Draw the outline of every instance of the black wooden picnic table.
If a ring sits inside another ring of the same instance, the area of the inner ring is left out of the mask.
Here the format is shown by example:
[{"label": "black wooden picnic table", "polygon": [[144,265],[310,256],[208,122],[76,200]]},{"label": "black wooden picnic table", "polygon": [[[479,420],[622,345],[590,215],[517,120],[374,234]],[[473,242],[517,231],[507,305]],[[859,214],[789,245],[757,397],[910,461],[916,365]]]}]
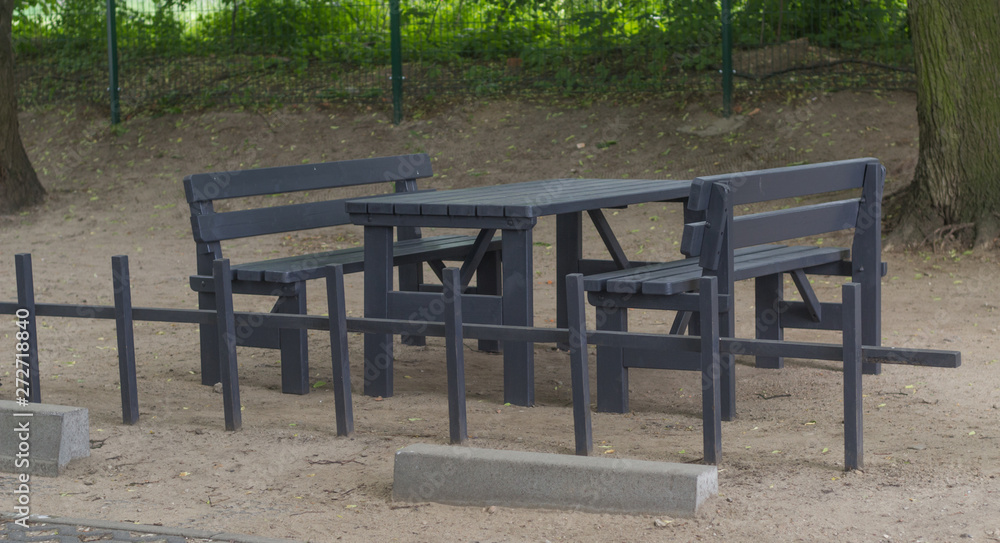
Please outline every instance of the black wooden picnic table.
[{"label": "black wooden picnic table", "polygon": [[[423,192],[357,199],[345,204],[352,222],[364,226],[365,271],[364,302],[365,318],[434,319],[439,297],[430,292],[401,292],[393,290],[391,249],[393,227],[471,228],[481,230],[478,239],[462,267],[462,281],[466,286],[496,231],[502,231],[502,296],[475,294],[462,296],[466,322],[523,326],[533,326],[533,287],[532,231],[540,217],[556,215],[556,239],[557,327],[567,326],[565,276],[574,273],[590,274],[644,264],[629,261],[600,209],[663,201],[685,201],[690,192],[691,181],[623,179],[555,179],[433,192]],[[509,340],[503,342],[505,401],[517,405],[534,404],[533,344]],[[393,352],[391,335],[367,334],[365,340],[365,395],[390,397],[393,388],[392,371]],[[610,260],[588,260],[583,258],[582,215],[587,211],[610,255]]]}]

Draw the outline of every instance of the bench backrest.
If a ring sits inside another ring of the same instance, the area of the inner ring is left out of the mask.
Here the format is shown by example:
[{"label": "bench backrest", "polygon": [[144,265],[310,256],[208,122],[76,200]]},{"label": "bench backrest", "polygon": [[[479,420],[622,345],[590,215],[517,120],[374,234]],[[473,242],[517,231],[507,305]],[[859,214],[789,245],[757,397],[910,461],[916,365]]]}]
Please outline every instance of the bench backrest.
[{"label": "bench backrest", "polygon": [[[686,255],[700,257],[702,268],[717,270],[724,251],[849,229],[854,229],[853,249],[880,253],[881,235],[881,207],[885,170],[876,158],[858,159],[704,177],[694,180],[688,206],[690,210],[703,213],[706,220],[685,224],[681,251]],[[860,197],[733,217],[731,210],[738,205],[835,192],[860,188]]]},{"label": "bench backrest", "polygon": [[377,158],[190,175],[184,179],[185,192],[191,211],[192,232],[196,242],[212,244],[224,240],[350,224],[344,205],[348,198],[235,211],[221,213],[213,210],[213,202],[219,200],[392,182],[396,192],[416,191],[416,179],[432,177],[431,161],[425,153]]}]

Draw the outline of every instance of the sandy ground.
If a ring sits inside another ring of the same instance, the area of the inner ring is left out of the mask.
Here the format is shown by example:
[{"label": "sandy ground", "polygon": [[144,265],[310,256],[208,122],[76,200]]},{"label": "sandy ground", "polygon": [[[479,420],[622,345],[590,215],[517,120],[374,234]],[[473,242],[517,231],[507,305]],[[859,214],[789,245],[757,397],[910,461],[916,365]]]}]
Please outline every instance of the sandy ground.
[{"label": "sandy ground", "polygon": [[[783,370],[756,370],[751,359],[738,359],[738,420],[724,423],[720,492],[695,519],[392,503],[392,453],[413,442],[448,442],[443,341],[431,339],[427,347],[397,347],[396,396],[378,400],[360,395],[361,337],[351,337],[357,433],[352,439],[335,437],[328,341],[321,332],[310,337],[313,391],[305,396],[281,395],[276,351],[240,349],[244,430],[224,432],[221,396],[200,384],[197,333],[193,325],[136,323],[141,423],[132,427],[121,425],[114,325],[109,321],[42,319],[38,332],[45,402],[88,407],[91,419],[92,456],[71,463],[58,479],[33,479],[33,513],[203,528],[315,541],[699,541],[929,541],[1000,540],[998,424],[1000,292],[996,249],[902,249],[890,239],[885,255],[890,271],[884,282],[884,344],[963,351],[963,366],[957,370],[893,367],[864,379],[865,470],[844,473],[841,376],[836,363],[791,360]],[[194,271],[194,247],[181,182],[187,173],[419,152],[433,155],[436,177],[424,186],[441,189],[569,176],[675,178],[796,163],[875,155],[887,165],[890,191],[910,180],[917,157],[915,97],[908,93],[869,94],[843,93],[741,103],[742,117],[725,123],[697,102],[588,103],[514,102],[462,103],[438,107],[394,127],[382,110],[296,108],[260,113],[221,111],[130,120],[112,132],[99,112],[68,108],[26,112],[21,119],[26,145],[50,195],[44,206],[0,219],[0,299],[16,300],[13,254],[33,253],[37,300],[44,302],[112,304],[110,256],[129,254],[135,306],[197,307],[186,278]],[[474,351],[466,342],[469,427],[471,446],[571,454],[573,441],[567,354],[536,345],[537,406],[530,408],[503,405],[500,357]],[[634,371],[629,415],[593,414],[597,455],[688,463],[701,457],[700,390],[696,373]],[[681,223],[677,206],[649,204],[618,211],[609,217],[628,253],[644,260],[676,259]],[[344,228],[226,243],[226,255],[238,262],[359,244],[361,231]],[[542,219],[535,233],[536,326],[554,326],[554,220]],[[671,316],[640,312],[632,320],[635,329],[663,331]],[[751,334],[748,285],[740,285],[739,333]],[[349,314],[361,315],[361,275],[348,277]],[[840,278],[816,278],[820,298],[838,298]],[[325,291],[318,282],[309,291],[312,313],[325,313]],[[3,398],[12,399],[13,366],[1,368]],[[267,310],[264,298],[240,297],[237,309]],[[0,475],[6,510],[12,509],[13,478]],[[589,230],[587,248],[601,245]],[[843,237],[829,236],[822,243],[844,243]],[[821,338],[808,332],[788,337]]]}]

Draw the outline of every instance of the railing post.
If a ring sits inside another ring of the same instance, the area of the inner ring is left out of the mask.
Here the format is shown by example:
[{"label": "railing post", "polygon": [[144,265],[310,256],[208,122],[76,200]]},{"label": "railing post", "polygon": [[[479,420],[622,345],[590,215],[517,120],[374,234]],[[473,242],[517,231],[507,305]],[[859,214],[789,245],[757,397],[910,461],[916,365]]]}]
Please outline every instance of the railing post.
[{"label": "railing post", "polygon": [[392,99],[393,107],[393,124],[399,124],[402,120],[402,84],[403,86],[401,43],[401,31],[400,0],[390,0],[390,30],[391,78]]},{"label": "railing post", "polygon": [[109,76],[110,80],[109,85],[111,117],[111,123],[116,124],[120,123],[120,109],[118,75],[118,50],[116,24],[116,9],[115,0],[107,0],[108,44],[109,66]]},{"label": "railing post", "polygon": [[730,117],[732,112],[733,69],[732,62],[732,29],[731,0],[721,0],[722,45],[722,76],[723,98],[723,113],[726,118]]},{"label": "railing post", "polygon": [[139,411],[137,395],[137,384],[131,292],[128,259],[126,255],[112,256],[112,264],[117,341],[118,349],[123,424],[132,425],[137,423],[139,419]]},{"label": "railing post", "polygon": [[[32,403],[41,403],[40,384],[40,377],[37,338],[36,314],[34,294],[32,265],[30,253],[20,253],[15,255],[16,279],[19,309],[24,309],[27,315],[22,318],[23,311],[18,313],[18,318],[26,321],[24,331],[27,335],[27,367],[27,375],[25,379],[27,389],[27,400]],[[25,366],[21,361],[21,357],[16,357],[18,370]],[[16,351],[20,353],[25,351]]]}]

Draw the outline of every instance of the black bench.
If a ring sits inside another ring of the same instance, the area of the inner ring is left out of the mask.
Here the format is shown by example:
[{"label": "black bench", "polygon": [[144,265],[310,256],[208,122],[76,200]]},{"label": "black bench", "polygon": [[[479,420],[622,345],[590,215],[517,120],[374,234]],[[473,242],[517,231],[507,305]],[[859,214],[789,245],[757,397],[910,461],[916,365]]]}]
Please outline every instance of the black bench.
[{"label": "black bench", "polygon": [[[416,180],[433,176],[430,160],[426,153],[400,156],[192,175],[184,179],[186,196],[190,206],[193,237],[197,244],[197,274],[190,277],[191,288],[198,293],[200,309],[216,309],[213,261],[223,258],[221,242],[227,240],[351,224],[344,209],[346,198],[216,213],[212,203],[220,200],[369,185],[367,193],[353,194],[354,198],[380,190],[387,192],[417,191]],[[272,313],[306,314],[306,281],[326,276],[328,266],[341,265],[345,274],[364,271],[363,246],[346,249],[238,264],[231,267],[233,293],[278,296]],[[423,263],[427,262],[439,276],[446,260],[463,260],[473,250],[476,257],[469,265],[477,269],[477,290],[491,294],[500,294],[499,240],[488,241],[462,235],[422,236],[419,228],[399,228],[394,246],[394,265],[399,268],[400,290],[434,289],[434,285],[423,285]],[[309,390],[306,330],[263,327],[251,322],[236,322],[236,345],[281,349],[282,392],[304,394]],[[203,384],[212,385],[220,380],[218,331],[214,325],[201,325],[201,370]],[[423,338],[410,336],[403,339],[410,344],[422,344]]]},{"label": "black bench", "polygon": [[[869,158],[699,178],[693,182],[687,215],[705,219],[686,223],[681,251],[692,258],[587,276],[583,283],[590,303],[596,306],[598,329],[626,331],[628,308],[678,310],[670,333],[698,332],[698,320],[690,318],[695,309],[675,295],[696,290],[702,275],[718,276],[721,337],[734,337],[734,281],[756,279],[755,322],[757,339],[782,340],[784,328],[841,330],[842,304],[820,303],[808,280],[808,274],[849,276],[861,286],[861,341],[868,346],[880,346],[881,277],[886,271],[881,259],[881,202],[885,170],[877,160]],[[628,367],[686,369],[697,365],[686,352],[664,358],[663,352],[602,346],[597,347],[597,411],[620,412],[628,411]],[[803,197],[860,188],[861,197],[733,217],[735,206]],[[722,419],[731,421],[735,414],[735,369],[731,352],[721,359]],[[782,241],[853,228],[852,248],[773,244]],[[785,301],[783,294],[783,277],[789,273],[801,295],[803,302]],[[756,355],[757,367],[780,368],[784,362],[779,356]],[[712,189],[719,182],[727,187],[728,195],[723,203]],[[864,363],[864,373],[879,373],[878,363]],[[706,242],[711,242],[711,250],[702,250]]]}]

